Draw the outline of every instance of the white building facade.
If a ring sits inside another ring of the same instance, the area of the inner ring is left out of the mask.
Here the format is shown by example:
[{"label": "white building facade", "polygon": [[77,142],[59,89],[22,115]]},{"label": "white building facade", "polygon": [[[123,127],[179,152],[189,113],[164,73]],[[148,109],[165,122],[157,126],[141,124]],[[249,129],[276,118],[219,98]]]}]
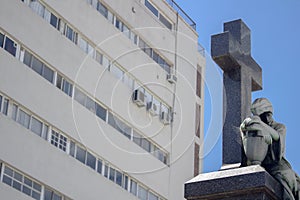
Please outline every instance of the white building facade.
[{"label": "white building facade", "polygon": [[204,80],[201,78],[205,70],[205,57],[197,42],[198,38],[193,21],[186,16],[174,1],[154,0],[62,0],[3,0],[0,7],[0,175],[0,199],[76,200],[97,199],[183,200],[183,183],[202,171],[201,151],[203,140]]}]

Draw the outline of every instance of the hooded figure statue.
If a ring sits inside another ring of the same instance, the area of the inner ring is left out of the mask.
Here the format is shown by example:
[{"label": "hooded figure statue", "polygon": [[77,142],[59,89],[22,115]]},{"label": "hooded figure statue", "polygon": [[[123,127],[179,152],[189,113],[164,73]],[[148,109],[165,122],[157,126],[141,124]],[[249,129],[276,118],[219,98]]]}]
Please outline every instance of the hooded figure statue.
[{"label": "hooded figure statue", "polygon": [[[251,107],[251,111],[253,116],[245,119],[240,126],[243,143],[244,148],[246,156],[248,160],[247,165],[255,164],[259,164],[263,167],[276,179],[282,184],[284,188],[283,195],[282,199],[287,200],[300,200],[300,179],[294,171],[293,171],[291,166],[284,156],[285,154],[285,145],[286,129],[284,125],[276,122],[273,118],[273,107],[269,100],[265,98],[257,98],[253,103]],[[255,155],[256,154],[261,154],[257,156],[262,159],[258,161],[253,161],[253,155],[252,157],[253,151]],[[263,140],[263,143],[251,142],[258,139]],[[257,144],[262,144],[259,148]],[[252,145],[250,144],[256,144],[256,146]],[[249,140],[250,137],[253,140]],[[262,147],[266,145],[266,148]]]}]

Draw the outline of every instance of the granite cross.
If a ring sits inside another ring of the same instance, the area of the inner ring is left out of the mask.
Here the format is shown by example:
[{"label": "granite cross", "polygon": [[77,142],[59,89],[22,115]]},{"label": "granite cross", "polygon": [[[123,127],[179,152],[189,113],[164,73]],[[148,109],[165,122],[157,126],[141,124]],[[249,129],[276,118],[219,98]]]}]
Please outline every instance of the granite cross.
[{"label": "granite cross", "polygon": [[251,92],[263,89],[262,88],[262,71],[260,67],[251,56],[251,45],[250,30],[241,19],[225,23],[224,24],[224,32],[219,34],[213,35],[211,38],[211,54],[214,60],[223,71],[223,85],[224,89],[223,98],[223,159],[223,169],[237,167],[243,162],[243,152],[239,130],[239,127],[243,119],[250,116],[251,96]]}]

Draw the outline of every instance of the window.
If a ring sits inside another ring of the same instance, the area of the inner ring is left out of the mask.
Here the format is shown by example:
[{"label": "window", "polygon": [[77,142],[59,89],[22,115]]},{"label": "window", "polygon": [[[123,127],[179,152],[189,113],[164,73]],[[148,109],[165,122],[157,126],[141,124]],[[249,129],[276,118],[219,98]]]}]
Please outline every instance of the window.
[{"label": "window", "polygon": [[123,174],[117,170],[116,171],[116,181],[115,179],[116,184],[119,184],[117,185],[122,186],[123,178]]},{"label": "window", "polygon": [[30,119],[30,115],[25,112],[24,111],[20,109],[19,112],[18,119],[18,123],[22,125],[23,126],[28,129],[29,127]]},{"label": "window", "polygon": [[84,164],[85,164],[86,156],[86,151],[82,148],[78,146],[77,145],[76,152],[76,159]]},{"label": "window", "polygon": [[148,192],[147,191],[143,186],[139,185],[138,190],[138,198],[141,200],[148,200]]},{"label": "window", "polygon": [[121,31],[122,33],[123,31],[123,25],[122,21],[117,18],[116,17],[115,26],[115,27]]},{"label": "window", "polygon": [[61,134],[56,131],[52,130],[51,135],[51,144],[64,151],[68,150],[67,149],[67,138]]},{"label": "window", "polygon": [[98,12],[99,11],[106,19],[108,15],[108,10],[103,4],[98,1],[97,8]]},{"label": "window", "polygon": [[1,32],[0,34],[0,47],[3,48],[4,40],[4,36]]},{"label": "window", "polygon": [[2,98],[3,98],[0,94],[0,110],[1,112],[2,104]]},{"label": "window", "polygon": [[88,152],[87,153],[87,160],[86,165],[92,168],[93,169],[97,168],[96,167],[96,157],[91,154]]},{"label": "window", "polygon": [[107,113],[106,109],[104,108],[100,105],[96,103],[96,115],[101,119],[105,121],[106,121],[106,117]]},{"label": "window", "polygon": [[53,70],[48,67],[42,62],[37,58],[27,51],[25,51],[24,56],[24,58],[23,63],[30,67],[37,73],[43,77],[47,80],[52,83],[53,82],[54,72]]},{"label": "window", "polygon": [[86,100],[86,104],[85,105],[87,109],[94,113],[96,113],[96,104],[91,98],[87,96]]},{"label": "window", "polygon": [[135,181],[131,180],[131,186],[130,184],[131,188],[130,186],[130,192],[134,195],[136,196],[137,194],[137,183]]},{"label": "window", "polygon": [[34,57],[32,57],[32,61],[31,66],[34,71],[41,75],[42,75],[43,69],[43,63],[41,61]]},{"label": "window", "polygon": [[72,141],[70,141],[70,148],[69,153],[73,158],[75,155],[75,149],[76,147],[74,142]]},{"label": "window", "polygon": [[170,20],[167,20],[161,13],[159,16],[159,20],[169,29],[171,30],[172,28],[172,24],[168,21]]},{"label": "window", "polygon": [[124,183],[123,184],[123,188],[126,190],[128,190],[128,183],[129,179],[127,175],[124,175],[124,180],[123,178]]},{"label": "window", "polygon": [[4,98],[2,110],[2,113],[6,115],[8,114],[8,110],[9,100],[6,98]]},{"label": "window", "polygon": [[102,62],[103,60],[102,65],[106,68],[108,68],[110,64],[110,63],[109,59],[105,56],[103,54],[103,58]]},{"label": "window", "polygon": [[117,130],[123,134],[130,139],[131,135],[131,129],[132,131],[131,127],[130,127],[120,120],[115,116],[110,113],[108,115],[108,124],[109,124]]},{"label": "window", "polygon": [[102,174],[102,169],[103,163],[102,165],[102,160],[98,160],[97,167],[97,172],[100,174]]},{"label": "window", "polygon": [[109,179],[114,182],[115,182],[115,174],[116,170],[110,167],[109,174]]},{"label": "window", "polygon": [[37,200],[40,200],[41,196],[41,194],[42,186],[36,182],[26,177],[7,166],[5,166],[3,175],[2,182],[22,192],[27,195],[32,197]]},{"label": "window", "polygon": [[196,90],[196,95],[201,98],[201,89],[202,89],[201,87],[202,83],[201,68],[200,66],[197,66],[197,75]]},{"label": "window", "polygon": [[141,141],[141,147],[148,152],[150,152],[150,143],[146,138],[142,138]]},{"label": "window", "polygon": [[134,130],[133,131],[133,142],[140,146],[141,146],[141,144],[142,136]]},{"label": "window", "polygon": [[43,65],[43,71],[42,76],[47,80],[52,83],[53,83],[54,71],[49,68],[45,65]]},{"label": "window", "polygon": [[32,10],[40,16],[42,17],[44,16],[45,8],[44,6],[40,4],[37,0],[31,0],[29,5]]},{"label": "window", "polygon": [[64,35],[70,40],[74,43],[77,44],[78,35],[79,34],[75,32],[71,27],[66,24],[65,27],[65,31]]},{"label": "window", "polygon": [[50,189],[49,188],[45,188],[44,193],[44,200],[62,200],[62,196],[56,193]]},{"label": "window", "polygon": [[98,63],[103,64],[102,59],[103,61],[103,56],[100,52],[96,51],[95,59]]},{"label": "window", "polygon": [[38,135],[38,136],[42,136],[42,133],[43,123],[34,117],[32,117],[31,122],[31,129],[30,127],[31,131],[32,131]]},{"label": "window", "polygon": [[5,39],[4,49],[12,55],[14,56],[16,55],[17,45],[15,42],[6,36]]},{"label": "window", "polygon": [[158,200],[158,196],[157,196],[151,192],[149,192],[148,195],[148,200]]},{"label": "window", "polygon": [[27,51],[25,51],[24,56],[24,58],[23,63],[30,67],[31,67],[32,54],[31,54]]},{"label": "window", "polygon": [[57,17],[52,13],[51,12],[50,23],[54,28],[59,29],[59,25],[60,19]]},{"label": "window", "polygon": [[145,4],[148,9],[156,16],[158,17],[158,10],[147,0],[145,0]]},{"label": "window", "polygon": [[56,83],[57,88],[61,89],[63,92],[71,97],[72,95],[73,89],[73,85],[61,76],[62,75],[57,74],[57,78]]}]

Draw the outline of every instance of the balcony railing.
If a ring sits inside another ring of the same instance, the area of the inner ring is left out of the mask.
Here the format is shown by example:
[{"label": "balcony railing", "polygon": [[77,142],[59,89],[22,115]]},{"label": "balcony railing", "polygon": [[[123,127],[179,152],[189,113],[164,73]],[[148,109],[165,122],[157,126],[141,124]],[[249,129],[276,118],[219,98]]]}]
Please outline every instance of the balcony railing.
[{"label": "balcony railing", "polygon": [[205,57],[205,50],[203,46],[199,43],[198,44],[198,51],[201,55]]},{"label": "balcony railing", "polygon": [[182,9],[174,0],[166,0],[171,7],[176,11],[177,11],[182,18],[196,31],[196,24]]}]

